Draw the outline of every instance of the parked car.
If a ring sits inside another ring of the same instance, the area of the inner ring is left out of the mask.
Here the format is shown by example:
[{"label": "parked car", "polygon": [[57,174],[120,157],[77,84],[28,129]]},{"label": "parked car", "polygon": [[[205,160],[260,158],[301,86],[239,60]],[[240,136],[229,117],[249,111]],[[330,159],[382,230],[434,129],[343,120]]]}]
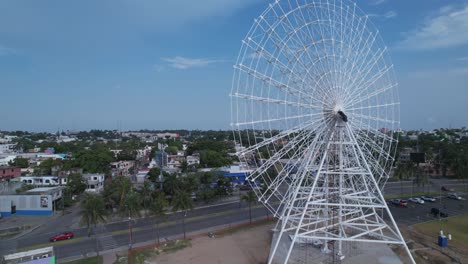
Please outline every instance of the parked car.
[{"label": "parked car", "polygon": [[444,187],[446,186],[442,186],[441,189],[443,191],[448,191],[453,192],[454,190],[455,189]]},{"label": "parked car", "polygon": [[399,205],[400,204],[400,200],[398,199],[392,199],[388,201],[389,203],[395,205]]},{"label": "parked car", "polygon": [[422,196],[421,199],[425,201],[434,202],[437,200],[433,197],[431,196]]},{"label": "parked car", "polygon": [[447,195],[448,198],[457,200],[461,200],[462,198],[462,197],[455,193],[451,193]]},{"label": "parked car", "polygon": [[424,204],[424,200],[420,198],[416,197],[417,198],[409,198],[409,201],[412,202],[420,204]]},{"label": "parked car", "polygon": [[73,232],[64,232],[59,234],[58,234],[50,238],[49,240],[52,242],[63,240],[72,239],[74,236]]},{"label": "parked car", "polygon": [[406,207],[408,203],[408,201],[406,200],[400,200],[400,201],[399,205],[403,207]]},{"label": "parked car", "polygon": [[243,191],[249,190],[252,190],[252,187],[249,185],[242,185],[238,188]]},{"label": "parked car", "polygon": [[440,211],[438,208],[431,208],[431,215],[432,213],[434,217],[436,217],[440,215],[440,217],[444,217],[442,218],[448,217],[448,213]]}]

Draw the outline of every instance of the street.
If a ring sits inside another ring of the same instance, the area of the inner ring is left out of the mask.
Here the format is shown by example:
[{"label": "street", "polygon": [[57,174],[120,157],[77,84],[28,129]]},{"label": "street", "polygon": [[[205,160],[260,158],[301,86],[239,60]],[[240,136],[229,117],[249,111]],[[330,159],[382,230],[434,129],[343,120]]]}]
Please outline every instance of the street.
[{"label": "street", "polygon": [[[71,212],[50,221],[31,232],[17,239],[0,240],[0,253],[4,254],[24,250],[28,248],[54,245],[56,257],[60,259],[76,256],[85,256],[91,253],[100,252],[117,248],[126,247],[140,242],[157,241],[157,232],[155,219],[151,217],[122,221],[98,225],[93,231],[91,237],[87,237],[87,228],[75,228],[69,229],[70,223],[79,219],[79,210],[75,207]],[[186,231],[188,233],[206,230],[219,226],[227,226],[249,221],[249,209],[246,203],[241,204],[236,200],[221,204],[204,206],[188,212],[185,217]],[[423,205],[409,202],[408,208],[389,206],[393,216],[398,224],[409,225],[435,219],[430,213],[432,207],[441,208],[451,216],[466,213],[468,208],[468,200],[464,199],[459,201],[446,198],[446,194],[439,191],[441,185],[461,190],[465,187],[458,181],[435,182],[431,187],[430,192],[440,192],[442,197],[434,203],[427,202]],[[159,236],[162,243],[166,238],[183,237],[182,213],[171,214],[159,223]],[[412,190],[411,182],[397,183],[387,183],[384,194],[399,194],[402,186],[406,190]],[[51,236],[64,231],[72,231],[75,235],[74,239],[52,243],[48,240]],[[263,218],[267,216],[267,210],[262,206],[258,204],[252,206],[252,218]]]}]

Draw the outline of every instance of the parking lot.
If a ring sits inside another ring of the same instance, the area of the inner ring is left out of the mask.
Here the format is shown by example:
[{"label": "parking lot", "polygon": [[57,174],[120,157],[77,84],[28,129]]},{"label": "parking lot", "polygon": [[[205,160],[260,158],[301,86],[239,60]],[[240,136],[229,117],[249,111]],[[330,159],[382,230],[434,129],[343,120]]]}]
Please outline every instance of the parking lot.
[{"label": "parking lot", "polygon": [[[431,202],[425,201],[424,205],[408,201],[408,206],[404,207],[396,206],[389,203],[388,205],[396,222],[399,224],[407,225],[411,225],[436,219],[439,217],[434,217],[431,213],[431,208],[439,208],[443,212],[448,213],[448,217],[452,216],[468,213],[468,202],[466,195],[460,195],[464,198],[462,200],[458,200],[450,199],[445,196],[448,194],[441,194],[444,196],[433,196],[436,198],[436,202]],[[403,199],[408,200],[409,197],[400,197]]]}]

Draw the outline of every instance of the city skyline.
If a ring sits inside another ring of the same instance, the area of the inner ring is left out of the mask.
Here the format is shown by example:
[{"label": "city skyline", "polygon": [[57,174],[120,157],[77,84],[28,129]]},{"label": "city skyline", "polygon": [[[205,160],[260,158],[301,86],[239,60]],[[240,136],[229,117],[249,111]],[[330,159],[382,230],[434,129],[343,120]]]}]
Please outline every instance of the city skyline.
[{"label": "city skyline", "polygon": [[[137,3],[122,1],[84,1],[76,2],[50,1],[1,1],[0,6],[0,83],[4,100],[0,107],[3,116],[0,130],[53,131],[64,130],[115,129],[127,130],[150,129],[230,129],[230,91],[234,64],[241,44],[253,21],[270,2],[258,0],[214,0],[200,1],[195,5],[187,0],[166,2],[142,1]],[[463,100],[468,97],[468,34],[468,1],[437,2],[420,0],[408,2],[377,0],[370,0],[357,3],[380,31],[392,57],[399,85],[401,108],[401,128],[406,130],[466,126],[468,106]]]}]

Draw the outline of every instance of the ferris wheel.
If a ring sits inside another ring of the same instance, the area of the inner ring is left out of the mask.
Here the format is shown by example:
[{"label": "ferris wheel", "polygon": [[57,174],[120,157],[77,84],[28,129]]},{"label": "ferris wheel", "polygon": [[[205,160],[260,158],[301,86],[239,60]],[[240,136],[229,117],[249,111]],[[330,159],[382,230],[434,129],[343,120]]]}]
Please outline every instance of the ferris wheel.
[{"label": "ferris wheel", "polygon": [[[254,22],[243,42],[235,67],[231,97],[231,117],[240,161],[253,169],[248,179],[255,186],[263,186],[254,189],[259,200],[279,219],[280,235],[289,234],[292,238],[291,246],[285,258],[287,263],[295,243],[308,238],[322,240],[325,248],[329,240],[342,242],[349,241],[381,241],[403,245],[409,252],[385,202],[381,190],[389,177],[389,172],[394,160],[397,142],[396,133],[399,127],[399,100],[393,67],[388,54],[388,50],[374,25],[356,4],[346,0],[277,0],[271,4]],[[389,216],[391,224],[387,225],[378,215],[377,210],[385,211]],[[363,222],[367,232],[359,233]],[[278,244],[272,251],[274,256]]]}]

